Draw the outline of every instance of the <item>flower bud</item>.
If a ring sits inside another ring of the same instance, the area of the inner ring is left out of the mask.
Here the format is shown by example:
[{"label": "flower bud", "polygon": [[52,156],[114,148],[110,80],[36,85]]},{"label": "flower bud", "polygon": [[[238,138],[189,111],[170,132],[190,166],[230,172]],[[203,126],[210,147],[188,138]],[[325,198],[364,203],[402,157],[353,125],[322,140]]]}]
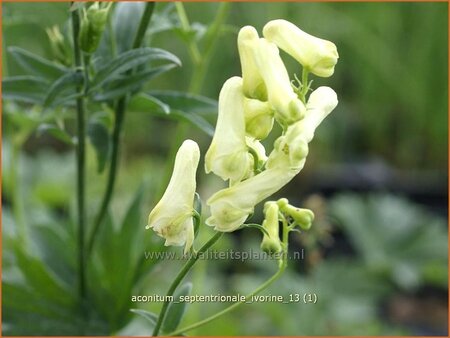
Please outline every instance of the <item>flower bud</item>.
[{"label": "flower bud", "polygon": [[265,252],[271,254],[280,252],[282,249],[280,240],[279,235],[279,218],[278,211],[279,213],[279,208],[276,202],[266,202],[264,208],[265,219],[262,225],[267,231],[268,235],[264,234],[263,239],[261,243],[261,249]]},{"label": "flower bud", "polygon": [[293,206],[289,204],[281,206],[280,205],[280,210],[287,215],[288,215],[304,230],[308,230],[311,226],[314,219],[314,214],[311,210],[307,209],[298,208]]},{"label": "flower bud", "polygon": [[247,150],[245,135],[244,104],[244,96],[242,90],[242,79],[238,77],[232,77],[225,82],[220,93],[219,98],[218,118],[215,131],[212,142],[205,156],[205,167],[206,173],[213,172],[224,180],[230,179],[232,185],[245,177],[252,165],[252,159]]},{"label": "flower bud", "polygon": [[255,138],[259,140],[265,139],[268,135],[272,129],[274,120],[273,117],[274,113],[267,101],[265,102],[254,99],[250,99],[244,98],[244,110],[246,133],[250,136]]},{"label": "flower bud", "polygon": [[330,77],[334,72],[334,68],[338,60],[338,53],[335,44],[329,41],[318,38],[304,32],[293,24],[285,20],[280,19],[268,22],[263,29],[263,36],[268,40],[276,44],[281,49],[293,57],[306,69],[316,75],[322,77]]},{"label": "flower bud", "polygon": [[239,31],[238,38],[238,48],[242,72],[243,84],[243,91],[245,96],[249,98],[258,99],[263,101],[267,101],[267,91],[262,77],[254,59],[253,50],[258,42],[259,36],[255,28],[251,26],[245,26]]},{"label": "flower bud", "polygon": [[194,198],[196,187],[196,172],[200,155],[198,144],[190,139],[183,142],[176,155],[173,172],[168,186],[163,196],[154,209],[150,212],[146,229],[151,228],[160,236],[166,239],[165,245],[185,246],[184,253],[188,252],[192,245],[194,238],[193,211]]},{"label": "flower bud", "polygon": [[267,168],[287,167],[301,169],[305,162],[306,157],[308,153],[308,144],[313,139],[315,130],[327,115],[335,108],[338,102],[336,94],[330,87],[319,87],[311,94],[308,100],[306,114],[304,118],[288,127],[286,134],[278,138],[275,142],[274,149],[270,155],[266,165]]},{"label": "flower bud", "polygon": [[69,65],[71,60],[70,49],[65,40],[64,36],[57,25],[55,25],[50,28],[47,28],[46,31],[49,40],[53,55],[54,55],[55,59],[65,65]]},{"label": "flower bud", "polygon": [[81,23],[80,31],[79,36],[79,42],[81,50],[87,53],[92,53],[96,51],[99,45],[106,23],[108,15],[109,9],[111,8],[112,2],[105,6],[99,4],[99,2],[94,2],[84,13]]},{"label": "flower bud", "polygon": [[280,209],[281,209],[288,205],[289,203],[288,199],[286,198],[281,198],[276,202]]},{"label": "flower bud", "polygon": [[267,88],[268,96],[268,100],[271,106],[275,111],[275,118],[283,124],[291,124],[303,118],[305,111],[305,106],[298,98],[293,89],[286,69],[283,62],[280,57],[278,47],[265,39],[260,39],[253,49],[255,61]]}]

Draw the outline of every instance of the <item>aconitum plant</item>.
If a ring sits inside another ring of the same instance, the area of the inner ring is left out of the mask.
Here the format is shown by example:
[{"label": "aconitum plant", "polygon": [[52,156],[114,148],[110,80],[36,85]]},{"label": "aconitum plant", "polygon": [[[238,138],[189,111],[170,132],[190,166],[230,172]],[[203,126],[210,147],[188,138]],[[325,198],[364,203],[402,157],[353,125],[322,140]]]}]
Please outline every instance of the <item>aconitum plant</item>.
[{"label": "aconitum plant", "polygon": [[[308,77],[310,73],[320,77],[331,77],[338,59],[337,47],[331,42],[307,34],[293,24],[285,20],[274,20],[265,24],[262,39],[254,27],[246,26],[240,30],[237,41],[242,71],[242,77],[235,76],[225,81],[220,92],[218,117],[214,135],[205,157],[205,171],[216,175],[228,183],[228,187],[216,192],[206,200],[211,215],[204,222],[216,231],[213,237],[196,252],[195,247],[195,226],[201,218],[194,206],[196,195],[196,176],[200,155],[199,147],[194,140],[186,140],[179,148],[170,182],[162,198],[150,213],[147,226],[166,240],[165,245],[184,246],[184,253],[191,253],[190,257],[173,282],[166,295],[171,296],[198,258],[198,254],[205,252],[226,232],[232,232],[250,226],[258,228],[263,234],[261,249],[270,254],[278,254],[278,271],[264,283],[246,297],[249,298],[263,290],[283,273],[287,265],[289,232],[309,229],[314,219],[313,211],[292,206],[286,198],[264,202],[264,222],[260,225],[245,223],[257,204],[267,199],[291,181],[303,168],[309,151],[308,144],[313,140],[315,131],[323,120],[336,106],[338,102],[336,93],[329,87],[320,87],[312,91]],[[295,76],[292,82],[280,55],[280,48],[298,61],[302,67],[301,81]],[[200,326],[239,306],[243,302],[238,302],[201,321],[167,334],[178,335]],[[274,123],[279,123],[282,131],[268,153],[261,142],[272,132]],[[156,322],[153,334],[158,335],[170,304],[165,302]]]}]

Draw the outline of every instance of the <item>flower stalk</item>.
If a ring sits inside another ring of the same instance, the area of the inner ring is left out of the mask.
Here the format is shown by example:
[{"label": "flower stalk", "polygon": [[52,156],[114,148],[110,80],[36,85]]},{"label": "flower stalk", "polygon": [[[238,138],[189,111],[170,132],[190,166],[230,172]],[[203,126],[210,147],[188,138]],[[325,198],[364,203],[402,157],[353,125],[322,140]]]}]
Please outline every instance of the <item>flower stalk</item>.
[{"label": "flower stalk", "polygon": [[[166,296],[172,296],[179,285],[195,263],[196,263],[200,256],[204,253],[222,237],[223,233],[219,232],[216,232],[198,251],[196,254],[192,255],[182,268],[175,278],[167,291]],[[165,297],[166,301],[164,302],[161,310],[158,317],[157,322],[153,331],[152,336],[158,336],[161,328],[162,323],[163,323],[170,303],[167,299],[171,297]]]},{"label": "flower stalk", "polygon": [[[86,298],[86,279],[85,272],[86,268],[85,259],[85,186],[85,140],[86,136],[85,125],[85,100],[83,96],[79,96],[76,100],[77,124],[77,146],[76,150],[77,172],[77,227],[78,232],[77,249],[78,255],[77,259],[78,263],[78,290],[81,301]],[[72,17],[72,25],[74,49],[74,58],[76,71],[81,73],[83,68],[82,52],[79,44],[80,20],[78,9],[74,9],[71,13]],[[83,85],[79,85],[76,90],[79,94],[83,93],[84,89]]]}]

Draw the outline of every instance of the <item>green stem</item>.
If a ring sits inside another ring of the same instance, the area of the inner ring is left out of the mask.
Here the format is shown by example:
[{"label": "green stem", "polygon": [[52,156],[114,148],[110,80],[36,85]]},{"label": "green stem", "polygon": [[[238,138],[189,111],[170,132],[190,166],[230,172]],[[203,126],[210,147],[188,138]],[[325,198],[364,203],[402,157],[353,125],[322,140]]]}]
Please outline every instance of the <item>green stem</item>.
[{"label": "green stem", "polygon": [[11,179],[11,198],[12,210],[14,217],[15,222],[18,230],[18,240],[26,245],[27,241],[27,235],[25,222],[23,210],[23,206],[21,198],[20,180],[20,176],[19,172],[20,168],[19,157],[21,144],[13,138],[11,146],[10,171]]},{"label": "green stem", "polygon": [[[223,233],[222,232],[218,232],[207,241],[199,250],[195,255],[191,256],[189,260],[185,264],[179,272],[170,286],[166,296],[172,296],[178,286],[192,267],[196,262],[201,255],[205,252],[222,237]],[[157,322],[153,331],[152,336],[158,336],[161,326],[163,322],[170,303],[169,301],[165,301],[159,314]],[[171,297],[165,297],[166,299]]]},{"label": "green stem", "polygon": [[279,261],[278,271],[252,292],[245,297],[245,301],[241,302],[237,302],[217,313],[200,321],[177,330],[166,335],[168,336],[176,336],[182,334],[186,332],[204,325],[222,316],[238,307],[242,304],[251,301],[253,296],[263,291],[281,276],[285,270],[287,266],[288,239],[289,235],[289,229],[288,224],[284,217],[282,219],[282,226],[283,230],[282,235],[282,244],[283,250],[281,258]]},{"label": "green stem", "polygon": [[[118,100],[115,112],[115,123],[112,138],[112,147],[111,158],[106,187],[99,211],[95,219],[93,229],[87,247],[87,254],[90,255],[94,246],[96,237],[105,216],[113,194],[117,173],[120,143],[120,138],[123,127],[128,96],[125,95]],[[143,13],[140,22],[132,47],[134,49],[138,48],[142,45],[148,25],[154,12],[155,2],[147,2]]]},{"label": "green stem", "polygon": [[[176,1],[175,6],[181,25],[184,32],[188,33],[192,30],[185,10],[182,2],[177,2]],[[202,61],[202,57],[195,39],[189,39],[188,46],[189,53],[192,61],[194,65],[200,64]]]},{"label": "green stem", "polygon": [[111,15],[112,11],[110,11],[108,17],[107,22],[107,26],[109,35],[111,52],[113,58],[115,58],[117,55],[117,45],[114,32],[112,18],[114,17]]},{"label": "green stem", "polygon": [[220,33],[220,28],[226,19],[229,11],[230,3],[226,2],[221,2],[218,10],[209,32],[205,39],[205,49],[202,54],[201,62],[197,63],[195,68],[193,74],[190,85],[190,93],[198,93],[201,91],[206,74],[209,67],[210,62],[218,40],[218,36]]},{"label": "green stem", "polygon": [[[78,253],[78,290],[81,301],[85,298],[86,294],[85,263],[85,247],[84,243],[85,239],[85,135],[85,104],[84,97],[80,96],[76,101],[77,121],[77,200],[78,228],[78,245],[77,249]],[[80,73],[82,72],[83,66],[81,51],[78,40],[80,25],[80,20],[78,10],[72,10],[72,25],[74,49],[74,58],[76,71]],[[81,93],[84,91],[83,84],[77,87],[77,93]]]},{"label": "green stem", "polygon": [[134,49],[139,48],[142,44],[145,37],[146,31],[149,24],[154,11],[155,6],[155,2],[147,2],[136,34],[133,42],[132,49]]},{"label": "green stem", "polygon": [[88,242],[87,249],[87,254],[90,255],[92,251],[95,242],[96,236],[103,221],[103,219],[106,214],[114,190],[115,182],[117,175],[118,164],[121,133],[122,132],[126,105],[126,99],[120,98],[117,104],[115,112],[115,122],[112,137],[112,148],[111,157],[106,189],[102,203],[94,222],[94,227]]},{"label": "green stem", "polygon": [[166,336],[177,336],[181,334],[204,325],[222,316],[238,307],[242,304],[251,301],[253,296],[263,291],[281,276],[285,269],[287,265],[285,260],[283,260],[278,269],[276,273],[252,292],[245,297],[245,301],[241,302],[237,302],[233,304],[219,312],[205,319],[193,324],[187,326],[170,333]]},{"label": "green stem", "polygon": [[309,88],[308,83],[308,79],[309,71],[305,68],[303,68],[302,71],[302,86],[301,90],[300,95],[301,100],[306,104],[306,96],[308,92]]}]

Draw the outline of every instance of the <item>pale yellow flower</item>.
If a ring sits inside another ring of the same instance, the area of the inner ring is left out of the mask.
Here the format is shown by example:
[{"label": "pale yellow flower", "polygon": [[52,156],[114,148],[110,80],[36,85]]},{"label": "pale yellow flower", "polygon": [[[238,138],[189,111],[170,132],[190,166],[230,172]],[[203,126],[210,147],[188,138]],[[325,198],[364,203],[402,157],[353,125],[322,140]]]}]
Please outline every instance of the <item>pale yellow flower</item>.
[{"label": "pale yellow flower", "polygon": [[330,87],[319,87],[311,94],[308,100],[306,113],[303,119],[288,127],[286,134],[278,138],[275,142],[274,149],[270,155],[266,165],[267,168],[273,168],[288,167],[292,169],[302,169],[304,165],[306,157],[308,153],[308,144],[313,139],[315,130],[323,120],[338,104],[337,95]]},{"label": "pale yellow flower", "polygon": [[272,130],[274,121],[274,112],[270,106],[269,102],[252,99],[245,98],[244,103],[244,111],[246,132],[248,136],[250,136],[259,140],[262,140],[266,138]]},{"label": "pale yellow flower", "polygon": [[267,99],[267,90],[259,70],[255,62],[253,52],[255,45],[259,40],[258,34],[255,28],[251,26],[245,26],[239,31],[238,38],[238,48],[242,72],[243,84],[243,92],[246,97],[266,101]]},{"label": "pale yellow flower", "polygon": [[187,140],[183,142],[176,155],[173,172],[168,186],[163,196],[152,211],[150,212],[146,229],[151,228],[160,236],[166,239],[165,243],[166,247],[170,245],[179,246],[185,245],[185,253],[189,251],[193,243],[194,237],[193,214],[194,211],[193,206],[196,187],[196,172],[200,156],[200,152],[197,143],[191,140]]},{"label": "pale yellow flower", "polygon": [[276,45],[262,38],[255,45],[253,49],[254,58],[259,71],[263,79],[267,89],[269,103],[274,110],[276,119],[283,124],[290,124],[299,120],[305,115],[305,106],[298,98],[292,87],[288,73],[280,56],[279,51]]},{"label": "pale yellow flower", "polygon": [[238,182],[246,176],[252,164],[252,159],[247,150],[245,135],[244,102],[244,96],[242,90],[242,78],[238,77],[232,77],[225,82],[219,96],[219,104],[218,117],[215,131],[212,142],[205,156],[205,167],[206,173],[213,172],[224,180],[230,180],[231,184]]},{"label": "pale yellow flower", "polygon": [[240,227],[254,210],[254,206],[270,196],[286,184],[298,173],[297,171],[283,168],[276,168],[278,169],[266,170],[246,180],[224,189],[217,192],[208,199],[207,203],[210,207],[211,215],[206,221],[206,225],[214,226],[216,231],[229,232],[234,231]]},{"label": "pale yellow flower", "polygon": [[263,36],[268,40],[274,43],[280,48],[292,56],[309,71],[318,76],[323,77],[329,77],[334,73],[334,69],[339,57],[335,43],[315,37],[303,31],[295,25],[285,20],[280,19],[268,22],[263,29]]}]

